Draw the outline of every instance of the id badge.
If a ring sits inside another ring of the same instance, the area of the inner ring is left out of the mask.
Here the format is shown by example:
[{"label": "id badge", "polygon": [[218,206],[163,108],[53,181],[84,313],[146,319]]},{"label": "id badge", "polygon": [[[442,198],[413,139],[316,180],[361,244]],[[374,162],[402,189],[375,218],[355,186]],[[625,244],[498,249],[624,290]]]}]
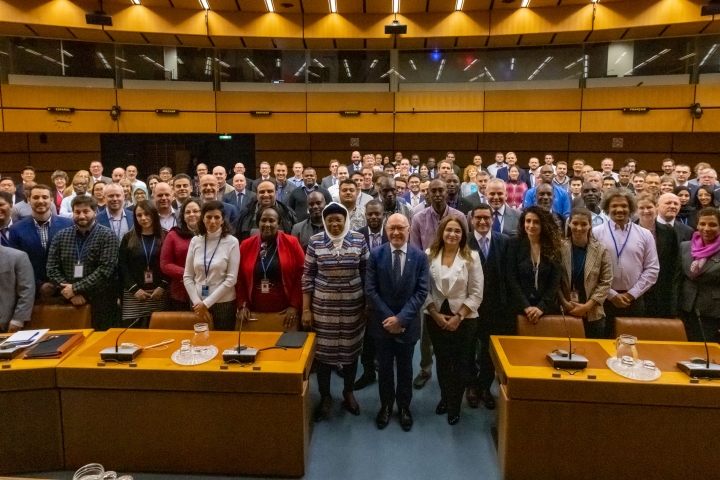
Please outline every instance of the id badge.
[{"label": "id badge", "polygon": [[260,286],[261,288],[261,293],[269,293],[270,291],[270,284],[269,280],[265,279],[262,279],[261,282]]},{"label": "id badge", "polygon": [[74,278],[82,278],[83,276],[83,265],[79,264],[74,266]]},{"label": "id badge", "polygon": [[204,298],[209,296],[209,286],[207,285],[202,285],[201,290],[201,296],[204,297]]},{"label": "id badge", "polygon": [[150,270],[146,270],[144,273],[144,283],[147,284],[153,284],[153,272]]},{"label": "id badge", "polygon": [[579,303],[579,296],[578,291],[574,290],[573,289],[570,293],[570,296],[571,302]]}]

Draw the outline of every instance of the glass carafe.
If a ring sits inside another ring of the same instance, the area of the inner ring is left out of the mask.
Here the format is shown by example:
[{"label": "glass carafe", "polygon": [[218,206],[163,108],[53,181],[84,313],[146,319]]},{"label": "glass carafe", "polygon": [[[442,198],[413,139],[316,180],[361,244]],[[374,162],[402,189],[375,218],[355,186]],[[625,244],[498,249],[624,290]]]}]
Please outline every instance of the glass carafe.
[{"label": "glass carafe", "polygon": [[194,325],[194,335],[191,343],[192,345],[192,349],[194,354],[204,354],[210,345],[210,341],[209,328],[207,323],[198,323]]},{"label": "glass carafe", "polygon": [[638,357],[636,345],[637,343],[637,337],[631,335],[623,334],[616,339],[617,358],[624,364],[631,366],[638,362]]}]

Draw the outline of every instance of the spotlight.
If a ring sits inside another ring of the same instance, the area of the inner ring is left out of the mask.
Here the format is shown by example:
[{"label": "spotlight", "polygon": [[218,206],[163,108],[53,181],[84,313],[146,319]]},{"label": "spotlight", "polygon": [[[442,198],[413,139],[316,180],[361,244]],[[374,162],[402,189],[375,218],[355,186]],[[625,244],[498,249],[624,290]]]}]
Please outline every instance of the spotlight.
[{"label": "spotlight", "polygon": [[700,104],[699,103],[695,103],[691,105],[691,113],[695,119],[699,119],[701,118],[703,114],[703,110]]},{"label": "spotlight", "polygon": [[110,114],[111,118],[115,121],[117,121],[119,116],[121,115],[121,109],[119,106],[115,105],[111,107]]}]

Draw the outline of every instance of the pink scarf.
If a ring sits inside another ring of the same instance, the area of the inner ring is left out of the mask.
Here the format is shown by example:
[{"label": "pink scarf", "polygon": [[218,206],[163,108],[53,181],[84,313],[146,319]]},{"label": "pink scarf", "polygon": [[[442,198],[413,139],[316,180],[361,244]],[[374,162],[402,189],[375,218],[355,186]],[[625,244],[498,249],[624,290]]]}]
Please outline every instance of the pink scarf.
[{"label": "pink scarf", "polygon": [[707,259],[720,252],[720,234],[712,243],[705,245],[698,231],[695,231],[691,240],[691,253],[693,260],[691,264],[690,269],[694,276],[698,276],[701,270],[706,263]]}]

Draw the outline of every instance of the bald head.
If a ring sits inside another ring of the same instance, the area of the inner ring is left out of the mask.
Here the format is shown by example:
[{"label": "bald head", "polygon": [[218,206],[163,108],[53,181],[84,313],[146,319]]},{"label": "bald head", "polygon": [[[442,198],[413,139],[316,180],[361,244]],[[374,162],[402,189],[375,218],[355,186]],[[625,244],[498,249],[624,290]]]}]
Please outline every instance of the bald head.
[{"label": "bald head", "polygon": [[540,169],[540,179],[542,183],[547,184],[552,184],[554,174],[554,170],[551,164],[544,164]]},{"label": "bald head", "polygon": [[125,177],[125,170],[122,168],[118,167],[113,170],[111,175],[112,181],[112,182],[116,184],[120,182],[120,180],[124,179]]},{"label": "bald head", "polygon": [[199,182],[199,186],[202,197],[204,201],[208,201],[215,200],[217,196],[218,188],[218,182],[216,178],[212,175],[207,174],[200,177]]},{"label": "bald head", "polygon": [[104,198],[107,210],[112,214],[115,215],[123,209],[125,200],[123,187],[117,183],[112,183],[104,186]]},{"label": "bald head", "polygon": [[403,214],[395,213],[389,217],[386,223],[386,230],[389,241],[393,247],[400,248],[407,243],[409,235],[409,224],[408,220]]},{"label": "bald head", "polygon": [[673,222],[680,211],[681,205],[678,196],[672,193],[665,193],[658,198],[657,207],[658,214],[665,222]]}]

